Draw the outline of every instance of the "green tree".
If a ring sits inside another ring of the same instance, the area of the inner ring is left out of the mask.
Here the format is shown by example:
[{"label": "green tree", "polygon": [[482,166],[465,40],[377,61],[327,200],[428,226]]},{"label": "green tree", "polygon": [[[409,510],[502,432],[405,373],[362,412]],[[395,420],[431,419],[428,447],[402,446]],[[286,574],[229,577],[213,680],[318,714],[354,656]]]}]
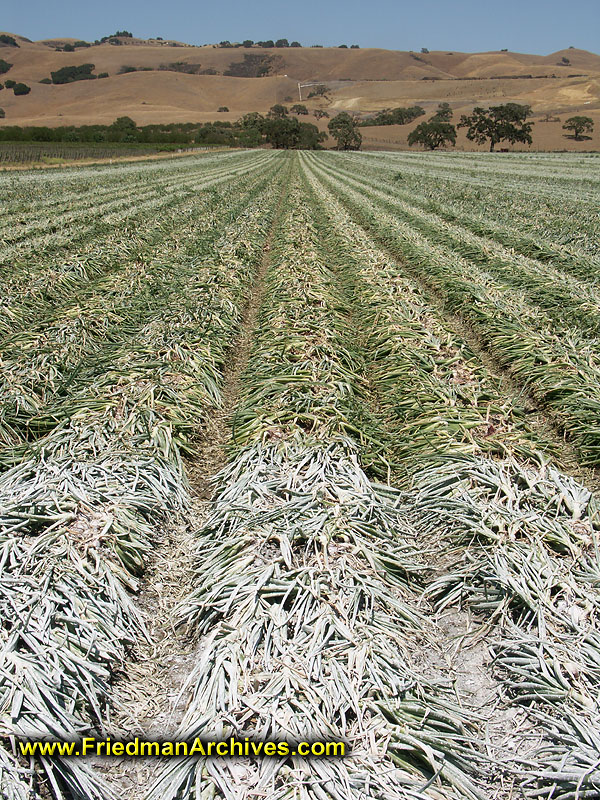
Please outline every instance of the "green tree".
[{"label": "green tree", "polygon": [[288,112],[287,107],[281,104],[275,104],[270,108],[269,113],[269,117],[279,118],[283,118],[287,116]]},{"label": "green tree", "polygon": [[409,145],[421,144],[426,148],[430,150],[434,150],[448,143],[455,145],[456,141],[456,128],[451,123],[440,121],[435,121],[421,122],[409,135],[407,140]]},{"label": "green tree", "polygon": [[0,59],[0,74],[4,74],[10,70],[13,65],[3,59]]},{"label": "green tree", "polygon": [[291,107],[290,112],[301,115],[308,115],[308,110],[306,106],[302,104],[299,103],[295,104]]},{"label": "green tree", "polygon": [[109,141],[128,142],[134,142],[139,140],[140,133],[134,120],[127,116],[123,116],[116,119],[107,129],[107,137]]},{"label": "green tree", "polygon": [[315,109],[313,112],[313,116],[317,119],[325,118],[329,118],[329,116],[328,112],[322,109]]},{"label": "green tree", "polygon": [[253,40],[247,40],[249,39],[242,41],[242,46],[246,48],[248,48],[252,47],[254,43]]},{"label": "green tree", "polygon": [[563,129],[573,131],[573,138],[578,141],[583,139],[582,133],[592,133],[594,129],[594,122],[592,118],[585,116],[573,116],[565,121],[565,122],[562,126]]},{"label": "green tree", "polygon": [[531,131],[534,123],[530,123],[526,121],[531,112],[531,106],[514,103],[509,103],[497,106],[492,106],[487,109],[480,107],[475,107],[471,115],[462,115],[458,127],[467,127],[467,139],[483,145],[489,140],[490,152],[494,151],[496,144],[502,141],[507,141],[512,144],[519,142],[530,144],[532,143]]},{"label": "green tree", "polygon": [[300,135],[297,147],[299,149],[315,150],[320,148],[320,143],[327,139],[327,134],[323,131],[319,131],[316,125],[308,123],[300,123]]},{"label": "green tree", "polygon": [[133,119],[127,116],[123,116],[118,118],[112,123],[110,127],[117,129],[124,130],[133,130],[137,129],[137,125]]},{"label": "green tree", "polygon": [[9,46],[16,47],[20,47],[16,40],[12,36],[5,34],[0,34],[0,43]]},{"label": "green tree", "polygon": [[283,38],[278,40],[275,43],[275,47],[280,48],[289,47],[289,43],[287,39]]},{"label": "green tree", "polygon": [[301,43],[297,41],[292,41],[290,45],[290,47],[302,47]]},{"label": "green tree", "polygon": [[30,93],[31,89],[29,86],[23,83],[16,83],[14,87],[13,86],[13,91],[16,96],[26,95]]},{"label": "green tree", "polygon": [[336,149],[341,150],[359,150],[362,143],[362,137],[360,133],[356,128],[353,118],[346,112],[342,112],[334,117],[328,124],[328,130],[337,143]]},{"label": "green tree", "polygon": [[273,117],[264,121],[264,132],[266,136],[266,141],[276,149],[293,149],[297,147],[300,141],[301,135],[301,130],[299,120],[286,117]]},{"label": "green tree", "polygon": [[226,106],[222,106],[218,108],[218,112],[229,112],[229,108]]},{"label": "green tree", "polygon": [[436,112],[430,121],[443,122],[450,122],[453,116],[453,112],[451,106],[446,102],[438,104]]},{"label": "green tree", "polygon": [[249,112],[242,117],[239,122],[242,128],[248,129],[255,128],[262,131],[264,126],[265,118],[258,112]]},{"label": "green tree", "polygon": [[63,51],[66,52],[75,52],[75,48],[73,44],[69,43],[66,43],[63,47]]}]

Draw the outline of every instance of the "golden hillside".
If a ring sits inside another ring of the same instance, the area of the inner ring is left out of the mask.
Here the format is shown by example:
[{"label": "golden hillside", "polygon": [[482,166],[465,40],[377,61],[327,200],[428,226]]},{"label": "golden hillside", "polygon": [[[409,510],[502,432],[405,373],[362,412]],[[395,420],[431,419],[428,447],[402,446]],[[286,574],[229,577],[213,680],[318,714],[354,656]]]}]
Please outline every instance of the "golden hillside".
[{"label": "golden hillside", "polygon": [[[426,54],[376,49],[298,48],[279,49],[199,47],[155,40],[121,39],[122,46],[106,43],[66,53],[55,49],[74,39],[31,41],[12,33],[20,47],[0,46],[0,57],[13,64],[11,71],[0,78],[24,82],[32,87],[27,96],[15,96],[9,89],[0,92],[0,105],[7,115],[1,124],[50,125],[108,123],[121,114],[131,116],[138,124],[235,118],[251,110],[265,111],[276,102],[297,102],[299,84],[320,81],[328,85],[328,97],[306,100],[307,88],[303,90],[303,101],[313,110],[319,106],[333,112],[347,110],[363,114],[389,107],[420,104],[429,112],[441,101],[451,102],[457,116],[478,104],[513,101],[532,104],[537,120],[534,148],[590,149],[590,141],[577,143],[565,138],[560,123],[540,121],[544,115],[586,114],[600,122],[600,55],[572,48],[545,56],[505,52],[473,53],[430,52]],[[108,72],[109,78],[54,86],[38,83],[60,67],[93,62],[96,74]],[[267,77],[255,78],[229,77],[222,74],[234,63],[243,61],[245,55],[272,57]],[[393,143],[402,146],[412,126],[365,128],[365,140],[375,147]],[[176,62],[218,74],[189,74],[158,69]],[[152,69],[119,75],[123,66]],[[229,113],[216,114],[219,106],[229,107]],[[462,135],[457,146],[468,144]]]}]

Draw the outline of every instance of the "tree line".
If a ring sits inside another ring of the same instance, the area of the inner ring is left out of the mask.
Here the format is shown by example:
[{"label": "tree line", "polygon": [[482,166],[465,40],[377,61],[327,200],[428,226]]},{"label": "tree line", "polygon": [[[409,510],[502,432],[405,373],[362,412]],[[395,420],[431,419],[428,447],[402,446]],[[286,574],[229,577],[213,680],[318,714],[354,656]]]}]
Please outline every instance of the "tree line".
[{"label": "tree line", "polygon": [[[452,124],[453,111],[448,102],[439,103],[437,110],[430,119],[419,124],[412,130],[407,139],[409,146],[421,145],[426,149],[432,150],[449,145],[455,146],[457,137],[457,128],[466,128],[466,138],[480,145],[489,145],[490,152],[494,152],[497,146],[505,141],[510,144],[521,143],[532,145],[532,131],[534,123],[528,120],[532,112],[530,104],[507,103],[487,108],[475,107],[470,115],[462,115],[457,126]],[[389,124],[405,124],[424,114],[424,109],[417,106],[409,108],[399,108],[380,112],[375,118],[376,122],[365,120],[361,122],[361,126],[372,124],[384,125]],[[592,118],[584,116],[573,116],[566,120],[561,128],[572,132],[572,138],[580,142],[594,131],[594,122]]]},{"label": "tree line", "polygon": [[[138,126],[133,119],[124,116],[107,125],[67,126],[52,128],[45,126],[0,126],[0,142],[102,142],[156,144],[217,144],[236,147],[257,147],[267,145],[277,149],[320,149],[328,138],[327,133],[319,130],[317,126],[299,119],[309,113],[305,105],[298,103],[289,108],[281,104],[274,104],[266,115],[256,112],[246,114],[236,121],[222,120],[204,123],[176,123]],[[450,122],[454,113],[448,103],[441,103],[432,117],[416,126],[407,137],[409,146],[421,145],[426,149],[432,150],[456,143],[457,128],[466,127],[468,140],[487,145],[492,152],[500,142],[532,144],[532,122],[527,121],[531,107],[510,103],[487,109],[476,107],[471,115],[462,115],[457,127]],[[348,113],[342,111],[329,120],[327,128],[336,148],[342,150],[359,150],[362,143],[360,124]],[[593,118],[574,116],[565,121],[563,128],[572,132],[573,139],[580,141],[593,131]],[[317,109],[314,116],[327,117],[327,112]]]}]

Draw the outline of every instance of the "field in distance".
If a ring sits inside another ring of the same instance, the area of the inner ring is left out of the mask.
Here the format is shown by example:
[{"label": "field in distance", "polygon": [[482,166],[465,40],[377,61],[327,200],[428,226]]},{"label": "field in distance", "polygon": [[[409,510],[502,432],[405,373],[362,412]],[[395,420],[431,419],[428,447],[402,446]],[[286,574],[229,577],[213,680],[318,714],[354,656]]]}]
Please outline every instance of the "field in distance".
[{"label": "field in distance", "polygon": [[[600,511],[600,246],[600,173],[596,154],[359,153],[252,150],[186,155],[174,160],[2,174],[0,376],[0,786],[10,800],[185,800],[249,796],[311,800],[462,800],[596,797],[600,791],[598,720],[600,712]],[[178,760],[44,758],[32,766],[15,755],[14,740],[71,740],[105,733],[116,739],[344,741],[351,757],[280,759],[182,758]]]}]

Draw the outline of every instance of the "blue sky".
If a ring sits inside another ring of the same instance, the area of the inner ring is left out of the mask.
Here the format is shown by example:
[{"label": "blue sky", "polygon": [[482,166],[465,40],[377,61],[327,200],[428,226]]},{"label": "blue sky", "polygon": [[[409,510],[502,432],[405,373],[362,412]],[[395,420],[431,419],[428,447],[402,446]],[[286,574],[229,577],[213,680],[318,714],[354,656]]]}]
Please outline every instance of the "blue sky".
[{"label": "blue sky", "polygon": [[436,49],[466,51],[480,51],[502,49],[545,54],[571,46],[600,52],[600,0],[508,0],[493,4],[484,0],[366,0],[309,0],[296,4],[284,0],[255,2],[236,0],[201,2],[142,0],[104,0],[100,1],[62,0],[58,3],[49,3],[45,0],[5,3],[0,24],[3,29],[35,39],[65,36],[92,40],[124,28],[141,37],[161,36],[198,44],[228,40],[281,38],[296,39],[305,45],[318,44],[333,45],[358,43],[361,47],[379,47],[404,50]]}]

